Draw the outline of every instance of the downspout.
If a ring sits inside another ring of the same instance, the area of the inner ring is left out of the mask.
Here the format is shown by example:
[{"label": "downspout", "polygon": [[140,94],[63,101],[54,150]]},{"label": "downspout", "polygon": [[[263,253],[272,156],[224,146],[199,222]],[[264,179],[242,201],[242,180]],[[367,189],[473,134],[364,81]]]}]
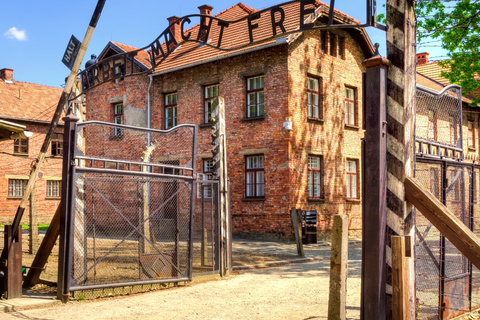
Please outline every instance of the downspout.
[{"label": "downspout", "polygon": [[[149,83],[147,91],[147,128],[150,129],[151,127],[151,98],[150,91],[152,83],[153,80],[152,75],[149,75]],[[148,132],[147,143],[147,147],[149,147],[151,143],[151,136],[150,132]]]}]

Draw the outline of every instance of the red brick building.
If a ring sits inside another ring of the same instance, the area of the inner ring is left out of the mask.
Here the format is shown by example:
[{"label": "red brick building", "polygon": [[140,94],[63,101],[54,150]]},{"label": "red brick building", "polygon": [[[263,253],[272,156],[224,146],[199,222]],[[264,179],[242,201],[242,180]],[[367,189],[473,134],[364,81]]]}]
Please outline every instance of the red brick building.
[{"label": "red brick building", "polygon": [[[4,68],[0,70],[0,121],[17,124],[30,134],[20,137],[11,135],[6,132],[15,128],[6,128],[0,139],[0,224],[11,223],[24,192],[24,188],[28,180],[32,162],[36,159],[41,147],[58,102],[62,89],[13,80],[13,69]],[[59,205],[60,197],[63,139],[63,126],[61,123],[56,130],[40,173],[36,183],[37,214],[39,223],[48,223]],[[24,219],[27,223],[28,215],[24,215]]]},{"label": "red brick building", "polygon": [[[250,36],[246,23],[225,29],[222,42],[227,46],[248,44],[250,38],[266,39],[233,51],[224,51],[194,42],[182,42],[150,75],[142,74],[107,83],[87,91],[87,120],[97,120],[164,129],[183,123],[193,123],[199,125],[197,172],[209,174],[212,165],[210,103],[211,97],[220,96],[225,99],[228,170],[231,187],[233,230],[235,235],[269,238],[290,237],[293,233],[289,213],[291,207],[317,211],[320,233],[330,230],[333,215],[339,213],[349,214],[350,230],[361,230],[361,193],[362,83],[363,61],[373,55],[373,46],[364,29],[356,28],[305,31],[268,39],[271,33],[270,16],[268,11],[255,20],[258,25]],[[285,12],[284,26],[287,32],[299,28],[300,3],[293,3],[282,6]],[[214,16],[224,20],[235,20],[258,11],[240,3]],[[313,13],[305,16],[305,20],[319,25],[327,23],[329,7],[318,1],[310,7]],[[99,56],[100,61],[119,53],[131,51],[135,48],[111,41]],[[140,51],[133,63],[137,71],[147,70],[150,66],[149,51]],[[334,21],[349,24],[359,24],[356,20],[336,10]],[[181,25],[177,23],[171,26],[172,34],[181,42]],[[201,30],[200,24],[185,30],[195,39]],[[208,35],[214,39],[222,29],[214,22]],[[201,13],[211,15],[212,7],[206,5],[199,7]],[[174,23],[177,17],[170,17],[169,24]]]}]

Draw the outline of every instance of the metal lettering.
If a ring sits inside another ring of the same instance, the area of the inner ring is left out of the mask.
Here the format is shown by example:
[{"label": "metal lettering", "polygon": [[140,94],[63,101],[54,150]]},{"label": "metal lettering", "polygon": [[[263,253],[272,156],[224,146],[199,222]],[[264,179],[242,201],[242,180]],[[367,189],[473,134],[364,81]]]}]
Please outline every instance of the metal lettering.
[{"label": "metal lettering", "polygon": [[152,68],[154,68],[156,64],[156,57],[160,55],[160,53],[162,57],[165,57],[165,54],[161,46],[161,44],[158,37],[150,46],[151,48],[151,62]]},{"label": "metal lettering", "polygon": [[228,22],[219,20],[217,25],[221,27],[220,30],[218,42],[217,46],[219,49],[221,45],[221,41],[223,36],[224,28],[225,28],[229,26],[229,23]]},{"label": "metal lettering", "polygon": [[102,64],[102,78],[103,82],[105,82],[109,80],[110,76],[110,69],[111,71],[110,61],[104,61]]},{"label": "metal lettering", "polygon": [[254,40],[253,39],[253,30],[257,28],[258,28],[258,23],[256,24],[251,24],[252,20],[256,20],[260,18],[260,14],[256,13],[249,16],[248,17],[248,25],[250,41],[251,44]]},{"label": "metal lettering", "polygon": [[184,23],[187,22],[190,24],[191,22],[191,20],[187,17],[183,19],[181,23],[181,32],[182,38],[185,42],[186,41],[190,38],[191,34],[191,32],[189,32],[186,36],[184,33]]},{"label": "metal lettering", "polygon": [[120,77],[124,75],[125,65],[122,60],[123,60],[121,56],[120,58],[118,58],[113,61],[113,77],[115,78]]},{"label": "metal lettering", "polygon": [[[278,26],[282,30],[282,34],[286,32],[285,26],[284,28],[283,24],[285,17],[285,13],[282,7],[272,7],[271,10],[271,20],[272,26],[273,36],[276,36],[277,34],[276,29]],[[280,20],[278,21],[275,20],[275,13],[277,13],[277,11],[280,15]]]},{"label": "metal lettering", "polygon": [[206,23],[205,25],[206,17],[202,17],[198,33],[197,40],[203,42],[207,42],[211,26],[213,20],[211,17],[209,20],[208,26]]},{"label": "metal lettering", "polygon": [[301,30],[305,29],[312,28],[314,27],[314,23],[309,23],[305,24],[304,22],[305,18],[305,15],[314,13],[316,11],[312,8],[308,9],[305,9],[305,6],[310,5],[308,4],[315,5],[315,0],[302,0],[300,3],[300,24],[299,29]]},{"label": "metal lettering", "polygon": [[165,42],[168,53],[169,52],[173,51],[174,49],[178,44],[173,34],[170,29],[167,29],[164,36],[165,38]]}]

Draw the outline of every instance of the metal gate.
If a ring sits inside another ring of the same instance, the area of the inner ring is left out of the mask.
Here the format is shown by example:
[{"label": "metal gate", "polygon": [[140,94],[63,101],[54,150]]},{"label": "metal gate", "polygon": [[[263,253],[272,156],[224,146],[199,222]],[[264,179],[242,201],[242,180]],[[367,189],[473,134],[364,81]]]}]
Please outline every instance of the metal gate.
[{"label": "metal gate", "polygon": [[[472,229],[475,221],[474,207],[475,195],[475,166],[464,162],[462,123],[461,89],[457,86],[448,86],[441,93],[417,86],[416,97],[417,108],[416,113],[416,166],[415,177],[465,224]],[[472,281],[474,273],[476,279],[477,273],[472,269],[472,265],[418,210],[416,214],[415,270],[417,319],[450,319],[474,309],[477,304],[474,299],[476,286]]]},{"label": "metal gate", "polygon": [[[196,197],[196,171],[195,166],[197,130],[195,125],[180,125],[167,131],[150,129],[93,121],[74,125],[69,136],[73,147],[63,155],[70,158],[70,174],[67,185],[66,215],[64,219],[65,244],[60,253],[60,261],[64,261],[64,266],[59,268],[59,273],[63,272],[59,279],[65,293],[73,291],[192,280],[193,269],[193,228]],[[216,249],[213,243],[203,242],[208,247]],[[212,211],[215,215],[216,205],[212,203]]]}]

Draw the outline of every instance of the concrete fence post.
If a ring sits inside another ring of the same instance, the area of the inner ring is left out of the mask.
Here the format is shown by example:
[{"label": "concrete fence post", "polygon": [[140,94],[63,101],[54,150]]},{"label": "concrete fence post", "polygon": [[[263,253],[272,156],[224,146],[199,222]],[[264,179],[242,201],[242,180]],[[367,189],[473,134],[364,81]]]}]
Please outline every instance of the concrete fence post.
[{"label": "concrete fence post", "polygon": [[328,313],[328,320],[346,320],[346,297],[348,250],[348,216],[343,214],[336,214],[334,217],[332,232],[331,261],[330,264],[330,283],[329,290]]}]

